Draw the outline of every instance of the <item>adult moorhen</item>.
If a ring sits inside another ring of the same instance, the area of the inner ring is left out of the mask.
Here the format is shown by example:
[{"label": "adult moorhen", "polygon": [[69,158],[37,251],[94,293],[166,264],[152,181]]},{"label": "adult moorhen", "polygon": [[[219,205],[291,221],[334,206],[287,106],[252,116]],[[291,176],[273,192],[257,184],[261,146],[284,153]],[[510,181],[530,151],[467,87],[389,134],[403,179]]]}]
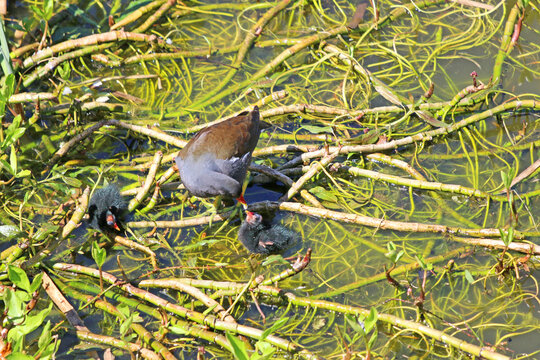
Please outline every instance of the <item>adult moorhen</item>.
[{"label": "adult moorhen", "polygon": [[246,218],[240,227],[238,234],[238,238],[250,253],[271,254],[276,254],[281,253],[298,243],[299,239],[298,234],[287,228],[278,224],[273,225],[264,223],[261,215],[246,210]]},{"label": "adult moorhen", "polygon": [[88,222],[90,227],[101,231],[106,234],[118,233],[122,231],[121,224],[127,211],[127,205],[120,193],[116,185],[109,185],[109,186],[95,190],[93,195],[89,202],[88,211]]},{"label": "adult moorhen", "polygon": [[242,195],[242,186],[252,157],[252,153],[257,144],[261,130],[268,126],[260,118],[258,106],[254,106],[253,111],[243,113],[219,123],[210,126],[197,133],[178,154],[175,160],[184,186],[194,195],[200,197],[209,197],[222,195],[235,198],[245,206],[247,205]]}]

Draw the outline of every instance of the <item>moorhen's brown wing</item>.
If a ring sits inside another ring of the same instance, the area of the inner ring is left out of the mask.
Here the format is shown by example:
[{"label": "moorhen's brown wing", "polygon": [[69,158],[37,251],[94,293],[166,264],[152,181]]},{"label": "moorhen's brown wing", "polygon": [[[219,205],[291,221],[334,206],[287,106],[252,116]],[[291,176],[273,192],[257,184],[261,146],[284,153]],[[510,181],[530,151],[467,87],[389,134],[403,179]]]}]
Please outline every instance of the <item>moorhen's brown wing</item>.
[{"label": "moorhen's brown wing", "polygon": [[248,113],[244,113],[219,123],[210,126],[197,133],[179,153],[180,158],[185,159],[188,155],[194,158],[201,157],[206,154],[210,154],[217,159],[229,159],[233,157],[239,158],[248,153],[252,153],[256,146],[260,135],[259,116],[258,108],[256,106],[253,111]]},{"label": "moorhen's brown wing", "polygon": [[179,152],[176,161],[183,184],[194,195],[204,197],[223,195],[238,198],[241,194],[241,187],[251,160],[251,154],[257,143],[261,129],[258,109],[255,105],[253,112],[245,113],[206,128],[202,130],[190,140],[186,146]]}]

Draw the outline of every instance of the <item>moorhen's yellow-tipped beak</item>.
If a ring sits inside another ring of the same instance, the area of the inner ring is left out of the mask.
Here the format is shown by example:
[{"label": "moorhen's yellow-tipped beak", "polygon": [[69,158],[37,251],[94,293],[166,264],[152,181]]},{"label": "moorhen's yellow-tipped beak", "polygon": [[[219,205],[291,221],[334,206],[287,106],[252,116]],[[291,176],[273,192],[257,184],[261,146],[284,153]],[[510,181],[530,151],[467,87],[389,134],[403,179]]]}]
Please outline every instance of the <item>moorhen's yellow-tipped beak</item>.
[{"label": "moorhen's yellow-tipped beak", "polygon": [[247,203],[244,198],[243,194],[241,194],[237,199],[238,202],[243,205],[244,210],[247,210]]}]

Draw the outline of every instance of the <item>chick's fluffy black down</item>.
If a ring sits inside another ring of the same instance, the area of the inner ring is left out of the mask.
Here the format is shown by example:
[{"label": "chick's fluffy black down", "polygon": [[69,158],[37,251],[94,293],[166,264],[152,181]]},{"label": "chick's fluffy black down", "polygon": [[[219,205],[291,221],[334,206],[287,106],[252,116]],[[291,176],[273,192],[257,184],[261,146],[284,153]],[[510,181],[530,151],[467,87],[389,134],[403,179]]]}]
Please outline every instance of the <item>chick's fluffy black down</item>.
[{"label": "chick's fluffy black down", "polygon": [[88,222],[91,228],[100,230],[103,232],[110,232],[115,230],[107,224],[107,212],[108,210],[115,216],[118,226],[121,222],[127,209],[127,205],[120,193],[116,185],[108,185],[110,186],[95,190],[93,195],[89,202],[88,213],[89,217]]}]

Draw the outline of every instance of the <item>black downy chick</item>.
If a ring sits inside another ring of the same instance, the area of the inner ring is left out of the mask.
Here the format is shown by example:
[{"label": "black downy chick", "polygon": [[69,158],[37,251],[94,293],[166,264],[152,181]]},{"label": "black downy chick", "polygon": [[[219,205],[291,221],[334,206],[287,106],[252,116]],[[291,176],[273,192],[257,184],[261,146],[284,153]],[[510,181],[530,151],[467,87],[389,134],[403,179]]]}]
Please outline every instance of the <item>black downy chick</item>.
[{"label": "black downy chick", "polygon": [[279,254],[286,250],[298,242],[298,234],[289,229],[279,224],[273,225],[263,223],[263,219],[261,215],[246,210],[246,218],[240,227],[238,237],[247,250],[252,253],[267,254]]},{"label": "black downy chick", "polygon": [[89,202],[88,213],[89,218],[88,221],[90,227],[101,231],[106,234],[114,233],[118,233],[123,231],[121,224],[127,211],[127,205],[120,193],[116,185],[108,185],[110,186],[95,190],[93,195]]}]

